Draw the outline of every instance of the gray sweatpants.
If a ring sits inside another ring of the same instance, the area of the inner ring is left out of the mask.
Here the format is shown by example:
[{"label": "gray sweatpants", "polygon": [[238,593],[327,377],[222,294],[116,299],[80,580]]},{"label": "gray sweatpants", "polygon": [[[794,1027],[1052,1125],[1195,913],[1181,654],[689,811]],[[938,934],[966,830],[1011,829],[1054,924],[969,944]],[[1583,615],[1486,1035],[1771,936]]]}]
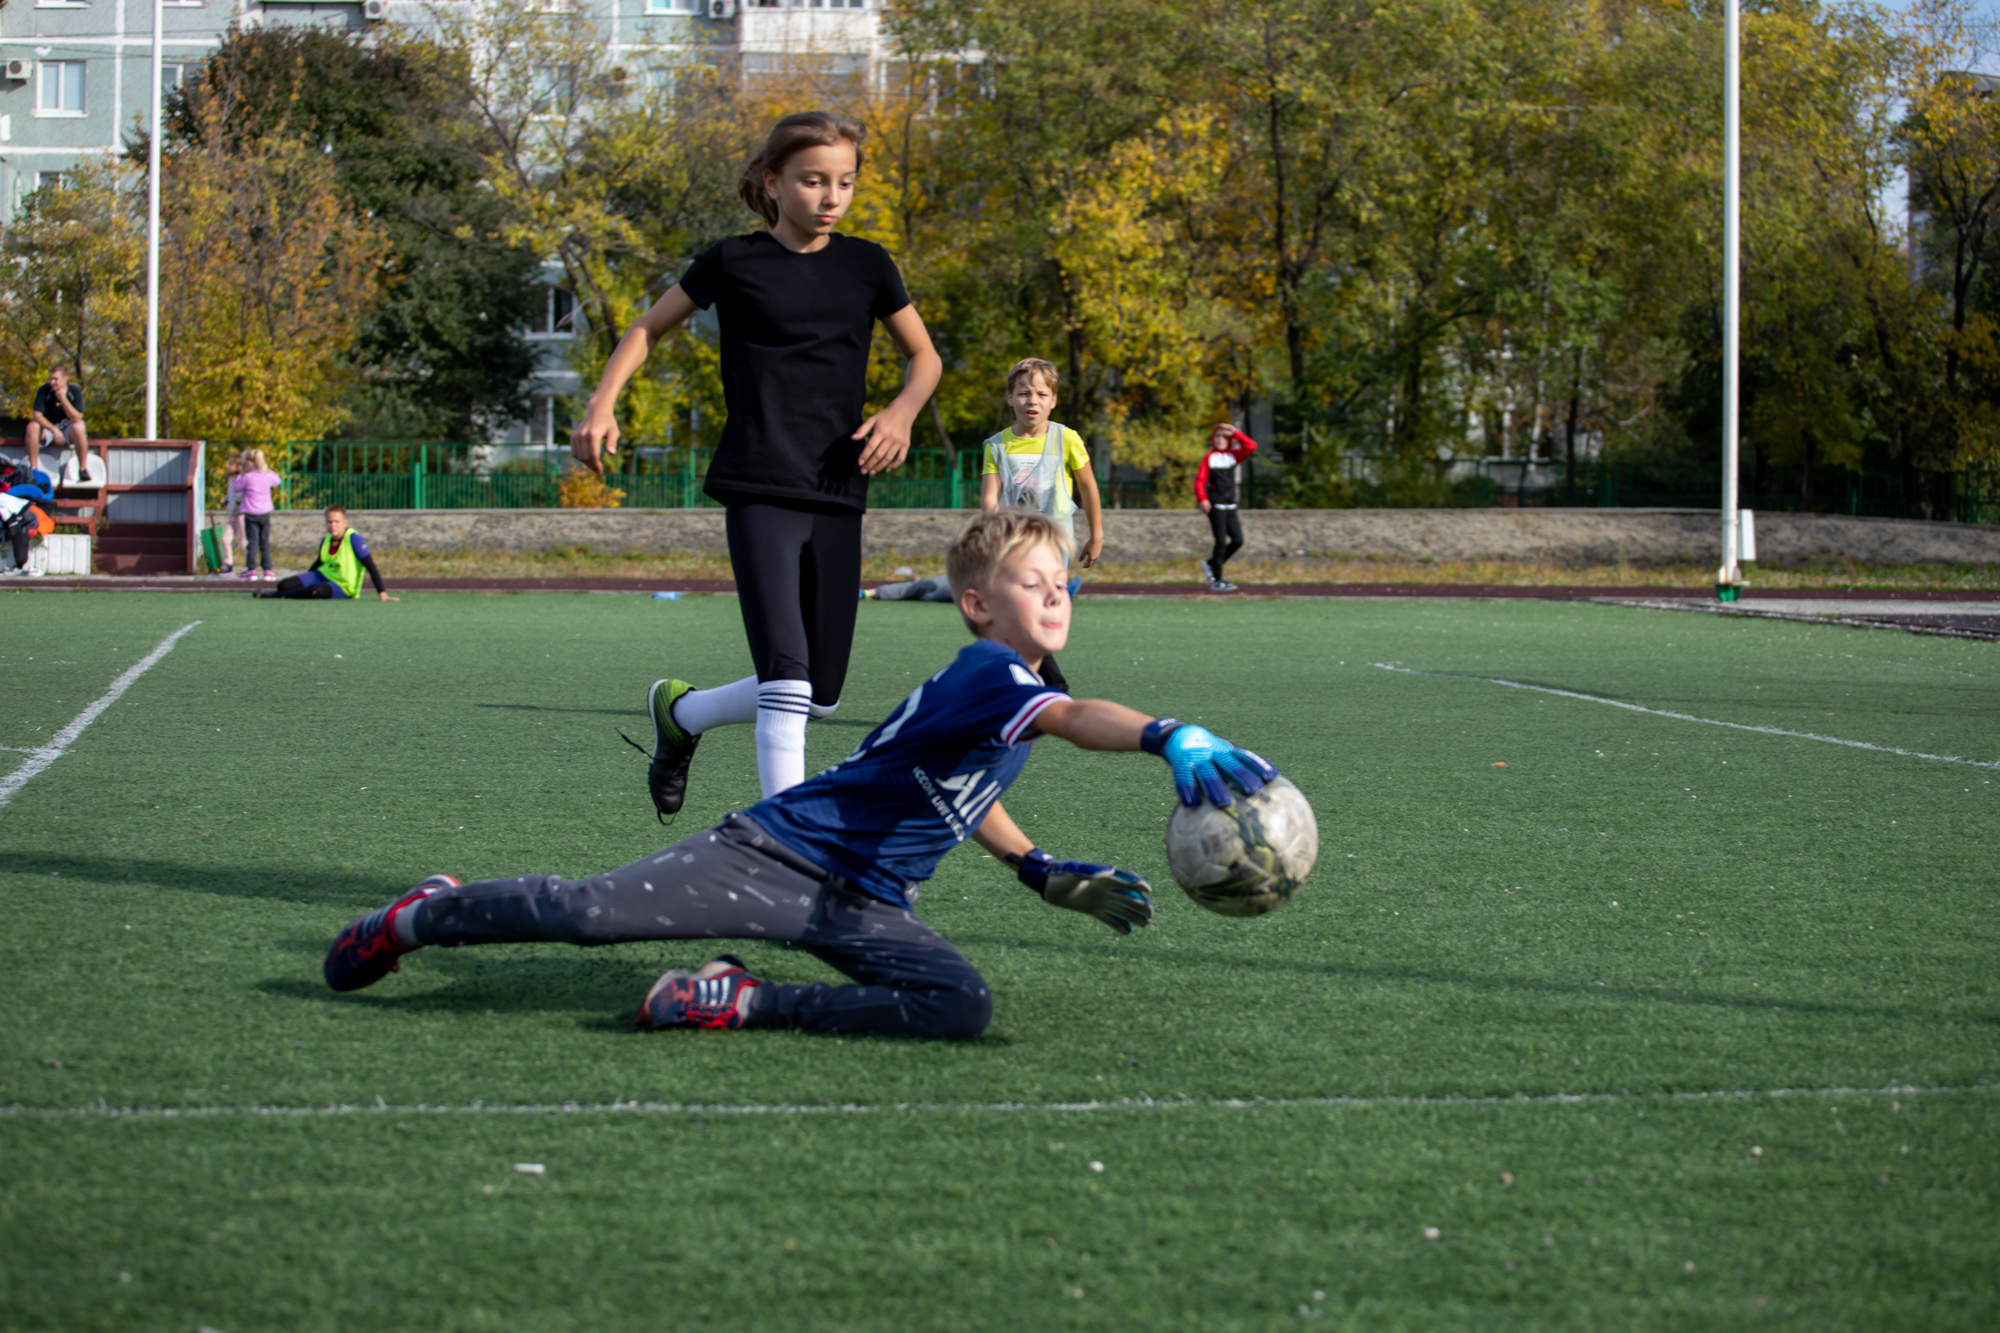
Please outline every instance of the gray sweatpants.
[{"label": "gray sweatpants", "polygon": [[875,591],[878,600],[911,600],[948,603],[954,601],[946,576],[939,575],[908,582],[882,584]]},{"label": "gray sweatpants", "polygon": [[777,941],[807,951],[854,980],[854,984],[763,985],[755,989],[746,1027],[789,1027],[822,1032],[968,1039],[984,1031],[991,1018],[991,998],[982,977],[954,948],[910,911],[869,896],[785,847],[746,815],[732,812],[721,823],[621,869],[580,880],[538,875],[475,882],[433,894],[415,909],[414,930],[421,944],[448,947],[496,943],[561,942],[585,946],[652,940],[733,939]]}]

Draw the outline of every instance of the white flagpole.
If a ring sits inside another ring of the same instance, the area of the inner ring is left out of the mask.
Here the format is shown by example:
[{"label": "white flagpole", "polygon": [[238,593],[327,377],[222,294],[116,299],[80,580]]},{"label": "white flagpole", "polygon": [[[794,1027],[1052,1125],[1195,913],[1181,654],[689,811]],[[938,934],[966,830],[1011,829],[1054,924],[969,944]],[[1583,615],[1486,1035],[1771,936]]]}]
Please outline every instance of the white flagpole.
[{"label": "white flagpole", "polygon": [[1728,0],[1726,15],[1724,115],[1724,261],[1721,564],[1717,578],[1718,597],[1734,601],[1741,579],[1738,548],[1739,369],[1740,351],[1740,0]]},{"label": "white flagpole", "polygon": [[147,439],[158,439],[159,367],[158,320],[162,114],[163,48],[163,0],[152,0],[153,22],[151,57],[151,83],[147,194],[146,389],[144,431]]}]

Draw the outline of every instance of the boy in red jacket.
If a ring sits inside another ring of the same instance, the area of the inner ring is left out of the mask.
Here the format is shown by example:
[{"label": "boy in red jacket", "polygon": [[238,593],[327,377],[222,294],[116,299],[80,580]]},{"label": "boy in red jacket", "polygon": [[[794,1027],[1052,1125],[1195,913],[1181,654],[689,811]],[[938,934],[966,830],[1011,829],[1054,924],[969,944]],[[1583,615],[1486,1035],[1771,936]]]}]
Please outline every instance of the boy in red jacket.
[{"label": "boy in red jacket", "polygon": [[1239,515],[1239,465],[1258,447],[1256,442],[1229,422],[1217,423],[1212,433],[1209,451],[1204,455],[1195,477],[1194,492],[1198,507],[1208,515],[1214,542],[1212,555],[1200,564],[1214,592],[1234,592],[1238,587],[1224,578],[1224,562],[1244,545]]}]

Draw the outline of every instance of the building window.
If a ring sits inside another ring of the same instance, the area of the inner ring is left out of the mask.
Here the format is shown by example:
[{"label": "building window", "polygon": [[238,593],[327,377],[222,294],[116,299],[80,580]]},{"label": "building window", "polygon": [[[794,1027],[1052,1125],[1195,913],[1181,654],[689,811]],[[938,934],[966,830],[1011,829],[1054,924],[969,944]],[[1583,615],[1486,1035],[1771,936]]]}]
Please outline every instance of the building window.
[{"label": "building window", "polygon": [[68,173],[60,171],[42,171],[37,173],[37,189],[48,190],[59,190],[66,187],[68,183]]},{"label": "building window", "polygon": [[38,63],[38,94],[36,115],[41,116],[83,116],[85,112],[85,61],[43,61]]},{"label": "building window", "polygon": [[549,66],[537,66],[531,72],[531,113],[540,116],[545,115],[568,114],[574,110],[576,101],[576,82],[574,72]]},{"label": "building window", "polygon": [[163,63],[161,70],[161,91],[163,96],[168,95],[180,88],[184,81],[185,65],[178,63]]},{"label": "building window", "polygon": [[532,336],[555,337],[568,337],[574,333],[575,298],[571,292],[553,285],[545,289],[545,300],[543,308],[529,331]]},{"label": "building window", "polygon": [[522,427],[522,444],[549,447],[567,440],[574,423],[562,399],[555,395],[537,394],[529,398],[527,418]]},{"label": "building window", "polygon": [[645,13],[650,14],[692,14],[698,12],[700,0],[645,0]]}]

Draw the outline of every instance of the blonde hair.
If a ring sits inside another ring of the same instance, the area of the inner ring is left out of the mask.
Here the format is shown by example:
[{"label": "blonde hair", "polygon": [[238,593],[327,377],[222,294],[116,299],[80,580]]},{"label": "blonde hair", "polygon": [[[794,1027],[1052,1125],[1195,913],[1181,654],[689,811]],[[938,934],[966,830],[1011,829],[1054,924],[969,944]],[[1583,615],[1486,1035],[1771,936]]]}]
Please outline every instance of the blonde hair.
[{"label": "blonde hair", "polygon": [[1059,389],[1060,375],[1055,363],[1045,359],[1030,357],[1019,361],[1009,370],[1006,381],[1006,392],[1011,393],[1020,379],[1034,374],[1045,378],[1052,393]]},{"label": "blonde hair", "polygon": [[264,452],[261,448],[253,448],[242,452],[241,456],[244,460],[245,468],[256,471],[270,471]]},{"label": "blonde hair", "polygon": [[[1001,566],[1020,549],[1039,544],[1051,545],[1067,561],[1072,553],[1073,539],[1056,521],[1034,510],[1005,509],[975,516],[960,533],[947,554],[946,574],[955,602],[969,589],[988,590]],[[977,637],[983,637],[980,628],[967,618],[967,628]]]},{"label": "blonde hair", "polygon": [[761,147],[744,168],[739,179],[739,194],[745,204],[769,225],[777,225],[780,215],[777,203],[765,190],[765,173],[778,173],[792,156],[811,147],[829,147],[846,141],[855,152],[855,168],[858,173],[862,164],[865,126],[858,120],[819,110],[786,115],[775,124]]}]

